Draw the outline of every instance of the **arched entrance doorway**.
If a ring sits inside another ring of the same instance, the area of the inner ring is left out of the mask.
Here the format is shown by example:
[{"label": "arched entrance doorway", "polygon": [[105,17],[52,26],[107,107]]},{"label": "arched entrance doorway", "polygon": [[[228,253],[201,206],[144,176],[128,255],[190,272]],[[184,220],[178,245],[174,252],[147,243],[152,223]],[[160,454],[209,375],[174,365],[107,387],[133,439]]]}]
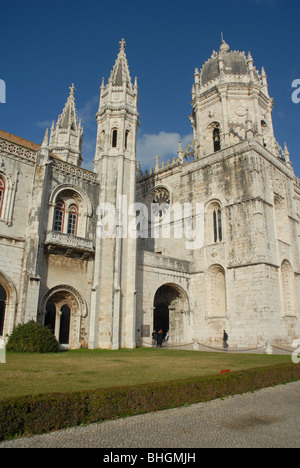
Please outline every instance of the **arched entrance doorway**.
[{"label": "arched entrance doorway", "polygon": [[44,319],[44,325],[49,327],[58,340],[61,345],[69,345],[70,335],[71,307],[74,314],[78,308],[78,304],[74,301],[71,295],[65,291],[59,291],[51,296],[46,304],[46,311]]},{"label": "arched entrance doorway", "polygon": [[189,341],[190,327],[190,314],[187,296],[185,292],[180,286],[173,284],[165,284],[158,289],[155,295],[154,302],[153,329],[157,330],[162,329],[164,334],[165,335],[168,330],[169,336],[169,341],[174,344],[179,343],[185,343]]},{"label": "arched entrance doorway", "polygon": [[71,348],[78,348],[81,346],[80,341],[80,332],[81,318],[86,316],[87,312],[86,303],[75,289],[69,286],[57,286],[45,294],[41,304],[40,322],[49,327],[52,331],[61,345]]},{"label": "arched entrance doorway", "polygon": [[5,317],[6,301],[7,297],[5,289],[0,285],[0,336],[3,336],[4,324]]}]

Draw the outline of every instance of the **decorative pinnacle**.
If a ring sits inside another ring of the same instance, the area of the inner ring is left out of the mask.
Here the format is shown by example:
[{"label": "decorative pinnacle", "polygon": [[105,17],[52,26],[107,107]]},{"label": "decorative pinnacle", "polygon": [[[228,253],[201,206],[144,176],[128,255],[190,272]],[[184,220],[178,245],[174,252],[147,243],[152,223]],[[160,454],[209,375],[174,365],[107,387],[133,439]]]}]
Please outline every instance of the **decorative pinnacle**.
[{"label": "decorative pinnacle", "polygon": [[41,147],[43,148],[48,147],[49,139],[49,131],[47,127],[45,134]]},{"label": "decorative pinnacle", "polygon": [[70,91],[70,96],[74,96],[74,93],[76,90],[74,83],[73,83],[71,87],[69,87]]},{"label": "decorative pinnacle", "polygon": [[119,43],[120,47],[120,51],[125,51],[126,43],[123,37],[122,39]]},{"label": "decorative pinnacle", "polygon": [[221,34],[221,38],[222,42],[220,48],[220,52],[227,53],[229,52],[230,48],[230,47],[226,42],[224,39],[223,32]]}]

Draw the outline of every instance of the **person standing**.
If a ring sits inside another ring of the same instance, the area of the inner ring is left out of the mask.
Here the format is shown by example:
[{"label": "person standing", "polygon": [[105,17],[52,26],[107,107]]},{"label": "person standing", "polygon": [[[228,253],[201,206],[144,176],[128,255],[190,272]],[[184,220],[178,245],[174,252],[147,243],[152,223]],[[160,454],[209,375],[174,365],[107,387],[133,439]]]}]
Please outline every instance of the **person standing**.
[{"label": "person standing", "polygon": [[158,347],[162,348],[160,347],[162,347],[163,339],[163,332],[161,328],[158,333],[158,337],[157,341]]},{"label": "person standing", "polygon": [[157,347],[158,334],[156,330],[154,330],[152,334],[152,345],[153,347]]},{"label": "person standing", "polygon": [[228,338],[229,338],[227,333],[226,330],[223,330],[223,345],[224,349],[227,349],[229,347],[228,344]]}]

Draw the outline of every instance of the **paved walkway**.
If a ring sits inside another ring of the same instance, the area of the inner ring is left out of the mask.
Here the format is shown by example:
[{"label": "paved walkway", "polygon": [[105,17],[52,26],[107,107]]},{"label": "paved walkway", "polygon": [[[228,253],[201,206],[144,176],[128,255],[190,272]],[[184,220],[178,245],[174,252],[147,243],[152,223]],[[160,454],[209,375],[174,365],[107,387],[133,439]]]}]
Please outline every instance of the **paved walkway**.
[{"label": "paved walkway", "polygon": [[300,381],[293,383],[246,394],[180,408],[108,422],[70,429],[49,434],[0,443],[0,448],[149,448],[177,448],[281,448],[300,448]]}]

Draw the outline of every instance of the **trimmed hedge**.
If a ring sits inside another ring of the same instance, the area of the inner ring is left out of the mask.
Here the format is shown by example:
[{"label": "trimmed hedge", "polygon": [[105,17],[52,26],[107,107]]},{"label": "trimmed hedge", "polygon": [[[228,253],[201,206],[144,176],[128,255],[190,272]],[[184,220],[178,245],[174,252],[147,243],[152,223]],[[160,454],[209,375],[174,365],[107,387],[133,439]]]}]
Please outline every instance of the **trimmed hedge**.
[{"label": "trimmed hedge", "polygon": [[300,380],[300,365],[289,364],[258,368],[217,376],[213,376],[162,383],[147,384],[135,386],[107,388],[90,391],[84,391],[68,393],[58,393],[18,397],[0,401],[0,440],[8,439],[27,434],[38,434],[84,424],[109,420],[177,407],[187,404],[207,401],[231,395],[253,391],[272,386]]}]

